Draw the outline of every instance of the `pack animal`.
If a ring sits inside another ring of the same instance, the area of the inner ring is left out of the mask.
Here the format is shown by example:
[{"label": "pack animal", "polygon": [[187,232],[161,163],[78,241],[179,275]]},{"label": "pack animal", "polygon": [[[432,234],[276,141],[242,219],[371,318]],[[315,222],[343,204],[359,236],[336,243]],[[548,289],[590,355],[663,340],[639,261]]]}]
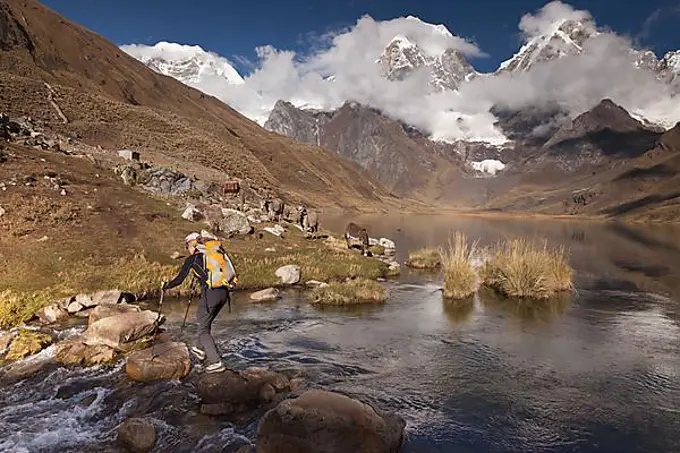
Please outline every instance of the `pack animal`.
[{"label": "pack animal", "polygon": [[366,255],[371,252],[368,251],[369,245],[369,237],[366,229],[350,221],[345,230],[345,238],[348,248],[352,248],[357,246],[361,249],[362,255]]},{"label": "pack animal", "polygon": [[303,231],[306,232],[312,233],[314,239],[318,233],[319,229],[319,216],[317,212],[313,211],[307,211],[302,218],[302,223]]},{"label": "pack animal", "polygon": [[271,200],[268,207],[268,212],[269,218],[273,221],[280,222],[282,218],[284,210],[285,205],[283,201],[278,198],[274,198],[276,199]]}]

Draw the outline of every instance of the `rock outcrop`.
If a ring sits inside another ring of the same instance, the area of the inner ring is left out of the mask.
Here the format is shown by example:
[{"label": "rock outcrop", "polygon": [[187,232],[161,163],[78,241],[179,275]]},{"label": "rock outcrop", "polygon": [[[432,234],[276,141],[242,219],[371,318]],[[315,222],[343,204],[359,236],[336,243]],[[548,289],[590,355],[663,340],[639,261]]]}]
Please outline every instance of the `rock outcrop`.
[{"label": "rock outcrop", "polygon": [[183,343],[169,342],[162,342],[143,350],[134,353],[128,357],[125,370],[128,376],[135,381],[144,382],[149,382],[159,380],[166,380],[181,379],[187,376],[191,369],[191,365],[189,353],[187,346]]},{"label": "rock outcrop", "polygon": [[340,394],[317,390],[309,390],[297,398],[284,401],[266,414],[259,425],[257,441],[257,453],[397,453],[400,449],[403,441],[405,422],[399,416],[381,413],[369,405]]}]

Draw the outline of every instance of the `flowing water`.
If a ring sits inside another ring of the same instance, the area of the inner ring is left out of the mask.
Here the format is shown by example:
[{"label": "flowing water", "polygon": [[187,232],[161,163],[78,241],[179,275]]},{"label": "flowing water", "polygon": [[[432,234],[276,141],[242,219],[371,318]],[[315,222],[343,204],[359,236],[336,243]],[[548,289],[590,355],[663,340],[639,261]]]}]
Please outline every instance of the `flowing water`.
[{"label": "flowing water", "polygon": [[[307,386],[344,392],[403,416],[407,421],[406,452],[679,452],[680,444],[680,228],[591,223],[424,216],[354,218],[374,236],[386,236],[396,241],[402,262],[409,248],[444,245],[451,231],[460,230],[483,245],[507,237],[534,237],[569,246],[578,292],[547,303],[513,302],[482,292],[472,301],[453,306],[442,303],[439,276],[405,271],[397,281],[386,283],[391,295],[386,305],[353,310],[318,310],[307,304],[304,292],[289,290],[281,302],[271,305],[249,305],[242,294],[235,297],[232,312],[223,312],[213,328],[227,362],[233,368],[260,365],[302,372]],[[112,369],[69,370],[52,365],[25,380],[7,383],[0,390],[0,452],[116,452],[115,428],[126,416],[152,416],[160,432],[156,452],[230,452],[254,440],[259,414],[232,423],[198,414],[193,375],[181,382],[137,384],[128,381],[120,365]],[[169,333],[177,339],[183,314],[182,304],[168,303]],[[346,219],[326,219],[327,225],[340,231]],[[185,340],[195,336],[195,326],[191,323],[183,334]]]}]

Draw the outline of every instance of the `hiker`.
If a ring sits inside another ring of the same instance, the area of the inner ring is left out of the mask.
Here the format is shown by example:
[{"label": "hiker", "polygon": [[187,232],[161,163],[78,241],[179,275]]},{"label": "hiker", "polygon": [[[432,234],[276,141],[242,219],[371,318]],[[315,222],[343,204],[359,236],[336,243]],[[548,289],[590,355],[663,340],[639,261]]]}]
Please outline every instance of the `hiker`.
[{"label": "hiker", "polygon": [[197,311],[198,333],[198,346],[192,346],[189,350],[201,361],[207,360],[206,373],[217,373],[225,371],[225,366],[222,362],[213,338],[211,334],[211,325],[225,304],[230,303],[229,289],[235,278],[235,273],[230,261],[224,252],[219,241],[201,238],[200,234],[195,232],[188,235],[185,239],[186,245],[189,255],[185,260],[179,274],[171,281],[163,283],[163,290],[168,290],[181,285],[191,271],[202,287],[202,294]]}]

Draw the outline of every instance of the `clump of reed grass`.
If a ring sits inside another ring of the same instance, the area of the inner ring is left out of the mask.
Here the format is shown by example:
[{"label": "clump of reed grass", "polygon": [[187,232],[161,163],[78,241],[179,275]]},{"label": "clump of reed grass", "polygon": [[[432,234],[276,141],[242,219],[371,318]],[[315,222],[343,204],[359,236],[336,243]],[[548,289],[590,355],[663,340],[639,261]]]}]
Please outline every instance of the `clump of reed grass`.
[{"label": "clump of reed grass", "polygon": [[444,283],[443,294],[446,299],[464,299],[473,296],[479,287],[479,278],[476,270],[473,265],[472,258],[476,250],[477,243],[469,244],[467,237],[462,232],[456,232],[449,239],[448,248],[441,252],[443,268],[444,268]]},{"label": "clump of reed grass", "polygon": [[566,250],[561,246],[549,246],[546,241],[538,242],[521,239],[512,239],[498,244],[491,249],[490,257],[482,268],[482,277],[485,285],[508,297],[518,298],[547,299],[562,291],[567,291],[573,288],[573,271],[568,262]]}]

